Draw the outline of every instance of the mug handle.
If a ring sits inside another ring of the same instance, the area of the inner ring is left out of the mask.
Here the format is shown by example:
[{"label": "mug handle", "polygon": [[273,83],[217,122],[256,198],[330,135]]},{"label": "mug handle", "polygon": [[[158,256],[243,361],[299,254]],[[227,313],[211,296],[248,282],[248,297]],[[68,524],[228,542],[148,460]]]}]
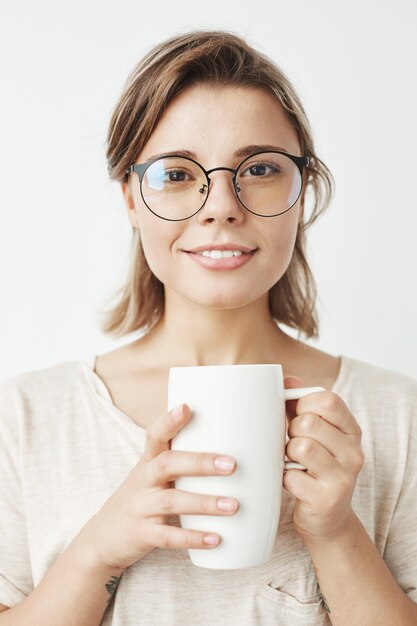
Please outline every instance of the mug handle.
[{"label": "mug handle", "polygon": [[[317,386],[319,387],[296,388],[288,389],[284,389],[284,393],[285,401],[292,400],[297,400],[311,393],[322,391],[325,391],[325,388]],[[292,461],[285,461],[284,464],[284,471],[291,469],[298,469],[302,470],[307,471],[307,468],[300,464]]]}]

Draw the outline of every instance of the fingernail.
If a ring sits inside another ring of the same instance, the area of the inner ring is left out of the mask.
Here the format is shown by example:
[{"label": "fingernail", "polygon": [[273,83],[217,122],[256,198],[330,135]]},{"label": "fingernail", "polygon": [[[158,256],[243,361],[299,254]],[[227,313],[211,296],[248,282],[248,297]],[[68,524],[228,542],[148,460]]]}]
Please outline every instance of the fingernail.
[{"label": "fingernail", "polygon": [[233,498],[218,498],[217,502],[217,506],[220,510],[225,511],[232,511],[236,509],[237,507],[237,500]]},{"label": "fingernail", "polygon": [[210,545],[215,545],[218,543],[219,539],[217,535],[211,534],[206,534],[203,540],[205,544]]},{"label": "fingernail", "polygon": [[234,466],[235,462],[233,458],[225,456],[223,456],[215,458],[214,463],[215,467],[220,470],[226,471],[231,470]]},{"label": "fingernail", "polygon": [[177,406],[171,411],[171,416],[174,418],[178,418],[182,416],[183,412],[183,404],[181,404]]}]

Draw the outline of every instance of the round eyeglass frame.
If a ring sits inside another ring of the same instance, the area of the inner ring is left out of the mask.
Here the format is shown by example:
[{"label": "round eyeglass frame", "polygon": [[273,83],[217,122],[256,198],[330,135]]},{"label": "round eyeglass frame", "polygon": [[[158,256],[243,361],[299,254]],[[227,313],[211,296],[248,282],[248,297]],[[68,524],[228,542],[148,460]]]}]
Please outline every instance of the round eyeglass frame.
[{"label": "round eyeglass frame", "polygon": [[[303,169],[309,166],[311,158],[308,156],[300,156],[292,155],[286,152],[275,150],[262,150],[245,157],[235,169],[226,167],[218,167],[207,170],[197,161],[189,157],[184,156],[180,154],[168,154],[159,156],[140,164],[131,164],[124,174],[129,175],[135,172],[138,176],[140,184],[140,190],[141,196],[146,207],[156,216],[167,221],[184,221],[196,215],[204,206],[209,196],[211,179],[209,175],[214,171],[225,170],[233,173],[232,179],[234,192],[241,205],[249,212],[260,217],[274,217],[282,215],[291,209],[297,202],[301,194],[303,186]],[[148,205],[144,197],[142,189],[142,182],[145,172],[153,163],[162,159],[174,157],[185,159],[194,163],[202,170],[206,178],[208,191],[203,203],[200,208],[188,217],[177,219],[172,219],[160,216]],[[277,153],[287,157],[295,163],[301,175],[301,184],[299,193],[293,203],[283,212],[271,215],[264,215],[256,213],[244,205],[238,194],[236,179],[237,173],[244,163],[251,158],[259,154],[268,154],[270,153]]]}]

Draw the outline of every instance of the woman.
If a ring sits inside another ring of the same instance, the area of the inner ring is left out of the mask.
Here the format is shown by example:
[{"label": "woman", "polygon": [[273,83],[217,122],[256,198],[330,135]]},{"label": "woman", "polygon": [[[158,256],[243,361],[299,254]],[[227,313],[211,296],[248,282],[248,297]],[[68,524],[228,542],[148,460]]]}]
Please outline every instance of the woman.
[{"label": "woman", "polygon": [[[345,356],[336,358],[288,336],[277,323],[285,324],[312,338],[318,335],[314,281],[305,258],[305,231],[330,201],[332,175],[316,155],[306,115],[293,87],[275,64],[231,32],[195,31],[169,39],[152,49],[131,74],[110,122],[107,154],[111,179],[119,181],[133,230],[132,263],[128,279],[103,328],[118,337],[140,329],[147,330],[138,340],[105,354],[17,376],[1,385],[1,436],[3,441],[1,503],[0,624],[109,625],[291,625],[417,625],[417,546],[414,513],[417,496],[416,447],[417,383],[410,378]],[[167,415],[167,377],[170,366],[281,362],[287,386],[323,386],[327,390],[288,403],[288,457],[305,465],[307,472],[291,469],[284,476],[281,518],[272,559],[257,567],[235,570],[209,570],[192,566],[186,548],[214,549],[222,537],[179,528],[178,514],[235,515],[239,502],[225,503],[174,489],[177,476],[234,472],[237,462],[216,464],[217,455],[170,451],[170,439],[193,417],[187,404]],[[305,214],[305,197],[309,189],[314,202],[309,220]]]}]

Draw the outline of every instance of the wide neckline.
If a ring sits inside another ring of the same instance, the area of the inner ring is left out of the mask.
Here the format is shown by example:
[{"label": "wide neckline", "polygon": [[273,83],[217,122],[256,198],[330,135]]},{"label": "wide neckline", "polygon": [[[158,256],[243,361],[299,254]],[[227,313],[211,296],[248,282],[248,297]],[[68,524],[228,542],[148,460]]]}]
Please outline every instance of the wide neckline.
[{"label": "wide neckline", "polygon": [[89,355],[79,361],[87,388],[98,407],[103,415],[112,422],[113,426],[130,441],[134,441],[142,448],[144,447],[146,438],[146,429],[137,423],[129,416],[118,408],[113,402],[110,392],[105,383],[95,371],[95,364],[97,355]]},{"label": "wide neckline", "polygon": [[[129,416],[122,411],[114,404],[109,390],[104,382],[95,371],[95,366],[97,355],[88,355],[80,361],[88,388],[100,408],[119,430],[121,432],[131,440],[134,440],[139,443],[144,443],[146,435],[146,429],[138,424]],[[339,355],[340,365],[338,375],[331,390],[332,392],[337,393],[342,389],[347,375],[351,359],[343,355]]]}]

